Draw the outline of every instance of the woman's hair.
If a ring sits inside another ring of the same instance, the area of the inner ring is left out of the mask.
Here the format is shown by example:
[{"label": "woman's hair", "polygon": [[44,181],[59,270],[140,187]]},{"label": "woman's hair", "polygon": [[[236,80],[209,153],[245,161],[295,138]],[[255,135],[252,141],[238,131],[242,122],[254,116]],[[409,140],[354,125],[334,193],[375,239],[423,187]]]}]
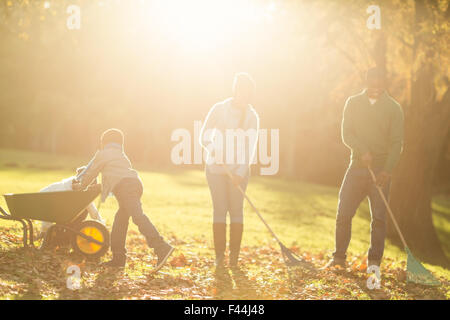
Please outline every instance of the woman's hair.
[{"label": "woman's hair", "polygon": [[101,149],[105,146],[110,143],[115,143],[120,144],[122,147],[124,143],[124,136],[122,131],[118,129],[114,128],[111,128],[107,130],[101,135]]},{"label": "woman's hair", "polygon": [[244,90],[252,94],[253,94],[256,88],[255,82],[249,74],[244,72],[240,72],[240,73],[235,74],[233,84],[233,93],[235,93],[237,89],[238,90]]}]

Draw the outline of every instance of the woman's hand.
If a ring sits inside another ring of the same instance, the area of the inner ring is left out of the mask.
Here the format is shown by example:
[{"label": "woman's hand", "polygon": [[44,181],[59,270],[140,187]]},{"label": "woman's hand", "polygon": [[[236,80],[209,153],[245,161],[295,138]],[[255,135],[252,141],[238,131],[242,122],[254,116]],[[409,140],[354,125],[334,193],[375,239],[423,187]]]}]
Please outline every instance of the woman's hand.
[{"label": "woman's hand", "polygon": [[242,177],[238,175],[233,175],[232,179],[232,183],[236,186],[240,186],[243,180],[243,177]]},{"label": "woman's hand", "polygon": [[361,160],[364,166],[369,167],[371,166],[372,162],[372,156],[370,152],[367,152],[361,156]]}]

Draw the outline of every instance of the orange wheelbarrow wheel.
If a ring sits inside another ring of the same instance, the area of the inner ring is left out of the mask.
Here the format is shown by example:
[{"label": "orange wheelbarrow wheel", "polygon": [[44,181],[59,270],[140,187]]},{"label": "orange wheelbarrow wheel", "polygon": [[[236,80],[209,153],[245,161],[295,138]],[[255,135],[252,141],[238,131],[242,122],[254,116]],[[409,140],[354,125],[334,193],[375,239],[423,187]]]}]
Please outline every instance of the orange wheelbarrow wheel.
[{"label": "orange wheelbarrow wheel", "polygon": [[78,253],[87,257],[93,258],[97,258],[102,256],[108,251],[110,243],[110,236],[108,231],[105,226],[100,223],[96,221],[91,221],[87,220],[80,223],[77,227],[77,233],[74,233],[73,240],[73,247],[74,251]]}]

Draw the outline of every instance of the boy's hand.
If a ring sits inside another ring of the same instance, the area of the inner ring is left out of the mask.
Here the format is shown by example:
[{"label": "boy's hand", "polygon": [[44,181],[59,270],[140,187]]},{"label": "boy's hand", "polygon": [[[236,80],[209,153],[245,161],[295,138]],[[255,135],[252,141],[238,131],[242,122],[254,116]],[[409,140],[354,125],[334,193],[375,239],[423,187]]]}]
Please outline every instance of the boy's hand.
[{"label": "boy's hand", "polygon": [[78,191],[82,190],[81,183],[76,181],[77,180],[73,180],[72,183],[72,190],[74,191]]}]

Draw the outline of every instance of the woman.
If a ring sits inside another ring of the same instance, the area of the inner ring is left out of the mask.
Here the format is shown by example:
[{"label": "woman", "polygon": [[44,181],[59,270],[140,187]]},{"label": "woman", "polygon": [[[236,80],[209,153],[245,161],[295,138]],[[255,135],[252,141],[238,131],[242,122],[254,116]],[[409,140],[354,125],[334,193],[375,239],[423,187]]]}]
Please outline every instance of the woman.
[{"label": "woman", "polygon": [[224,263],[224,255],[226,247],[226,217],[229,212],[230,218],[229,263],[231,267],[237,267],[243,230],[243,208],[244,196],[236,186],[240,186],[245,192],[250,174],[250,165],[254,158],[258,136],[259,118],[256,112],[250,103],[254,97],[255,85],[251,77],[245,73],[239,73],[235,75],[233,86],[233,96],[214,105],[207,115],[200,133],[200,143],[207,153],[206,175],[211,194],[213,205],[213,233],[217,267],[222,267]]}]

